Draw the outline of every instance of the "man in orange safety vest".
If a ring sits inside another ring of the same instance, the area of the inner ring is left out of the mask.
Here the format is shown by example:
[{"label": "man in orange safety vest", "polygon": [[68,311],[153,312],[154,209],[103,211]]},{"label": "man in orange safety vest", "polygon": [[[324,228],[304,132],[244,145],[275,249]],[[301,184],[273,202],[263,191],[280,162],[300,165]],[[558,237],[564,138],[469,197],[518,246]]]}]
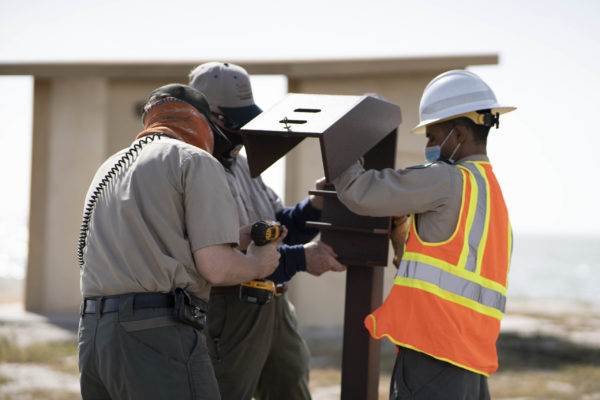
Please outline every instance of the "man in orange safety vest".
[{"label": "man in orange safety vest", "polygon": [[427,140],[425,151],[427,164],[400,170],[365,171],[358,163],[333,180],[341,202],[357,214],[372,216],[410,216],[405,243],[396,252],[403,252],[393,286],[383,305],[365,318],[365,326],[376,340],[385,337],[397,345],[398,353],[391,382],[390,399],[490,399],[487,377],[498,368],[496,344],[505,307],[507,280],[512,249],[512,232],[504,199],[486,152],[487,138],[490,128],[499,124],[499,115],[516,109],[500,105],[490,87],[478,76],[466,70],[453,70],[439,75],[430,82],[424,91],[420,105],[420,122],[412,132],[426,134]]}]

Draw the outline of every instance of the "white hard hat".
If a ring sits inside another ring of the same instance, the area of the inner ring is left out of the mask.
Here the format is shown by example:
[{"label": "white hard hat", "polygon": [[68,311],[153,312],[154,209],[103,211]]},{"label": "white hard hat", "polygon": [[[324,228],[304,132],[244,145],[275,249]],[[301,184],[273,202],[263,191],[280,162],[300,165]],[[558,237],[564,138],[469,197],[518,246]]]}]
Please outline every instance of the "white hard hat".
[{"label": "white hard hat", "polygon": [[479,76],[469,71],[463,70],[452,70],[439,75],[430,82],[425,89],[422,96],[419,110],[420,122],[411,132],[416,133],[424,133],[427,125],[462,116],[471,117],[477,124],[482,124],[483,119],[478,119],[475,111],[491,109],[492,114],[501,114],[513,111],[516,107],[500,105],[491,89]]}]

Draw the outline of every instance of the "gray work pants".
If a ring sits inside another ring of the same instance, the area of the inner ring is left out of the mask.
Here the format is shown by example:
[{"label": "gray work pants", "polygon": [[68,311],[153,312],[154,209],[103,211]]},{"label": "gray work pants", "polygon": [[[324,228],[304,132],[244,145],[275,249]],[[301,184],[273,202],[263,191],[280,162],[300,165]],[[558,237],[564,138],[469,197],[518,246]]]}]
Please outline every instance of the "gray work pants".
[{"label": "gray work pants", "polygon": [[261,306],[241,302],[236,294],[212,294],[210,299],[206,333],[209,337],[208,346],[223,400],[250,400],[254,395],[257,400],[306,400],[311,398],[308,385],[310,353],[306,344],[298,333],[297,322],[293,306],[287,299],[287,295],[274,297],[270,303]]},{"label": "gray work pants", "polygon": [[390,400],[489,400],[490,396],[488,386],[487,377],[467,370],[407,348],[399,346],[399,350],[395,364],[390,387]]},{"label": "gray work pants", "polygon": [[220,399],[218,387],[207,350],[203,333],[174,319],[170,308],[157,308],[133,310],[133,295],[122,296],[118,312],[90,314],[82,315],[79,327],[79,364],[81,391],[83,400],[100,399],[111,399],[115,400],[134,399]]}]

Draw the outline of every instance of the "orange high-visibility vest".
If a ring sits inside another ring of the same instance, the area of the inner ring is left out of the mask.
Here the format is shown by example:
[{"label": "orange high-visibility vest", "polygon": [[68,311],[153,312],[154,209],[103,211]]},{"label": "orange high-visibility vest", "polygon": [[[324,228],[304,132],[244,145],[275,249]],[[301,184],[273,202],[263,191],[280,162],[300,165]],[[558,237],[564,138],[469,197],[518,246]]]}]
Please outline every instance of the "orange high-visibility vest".
[{"label": "orange high-visibility vest", "polygon": [[403,256],[391,291],[382,306],[365,318],[365,325],[375,339],[386,337],[394,343],[421,352],[471,371],[488,376],[498,369],[496,344],[505,307],[507,279],[512,249],[512,234],[507,209],[499,186],[489,162],[466,162],[457,165],[463,177],[463,194],[457,227],[449,239],[439,243],[424,242],[419,236],[416,229],[416,217],[412,216]]}]

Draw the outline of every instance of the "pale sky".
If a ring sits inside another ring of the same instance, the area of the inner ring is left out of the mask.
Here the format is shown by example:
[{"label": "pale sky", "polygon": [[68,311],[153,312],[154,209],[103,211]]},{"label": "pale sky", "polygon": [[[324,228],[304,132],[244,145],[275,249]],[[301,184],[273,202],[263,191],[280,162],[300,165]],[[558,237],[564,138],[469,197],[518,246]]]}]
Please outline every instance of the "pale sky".
[{"label": "pale sky", "polygon": [[[600,23],[600,1],[517,1],[489,2],[460,0],[408,1],[317,1],[287,2],[274,0],[205,2],[201,1],[87,1],[65,0],[16,1],[0,0],[0,62],[43,61],[216,60],[386,57],[491,54],[500,54],[500,65],[469,68],[488,82],[502,103],[517,106],[518,110],[503,117],[499,131],[491,130],[488,151],[504,192],[516,233],[573,233],[600,234],[599,187],[595,167],[600,141],[592,121],[600,102]],[[31,119],[31,78],[0,77],[0,138],[4,144],[0,166],[3,190],[0,199],[0,233],[27,215]],[[280,80],[279,87],[263,89],[273,96],[283,87]]]}]

